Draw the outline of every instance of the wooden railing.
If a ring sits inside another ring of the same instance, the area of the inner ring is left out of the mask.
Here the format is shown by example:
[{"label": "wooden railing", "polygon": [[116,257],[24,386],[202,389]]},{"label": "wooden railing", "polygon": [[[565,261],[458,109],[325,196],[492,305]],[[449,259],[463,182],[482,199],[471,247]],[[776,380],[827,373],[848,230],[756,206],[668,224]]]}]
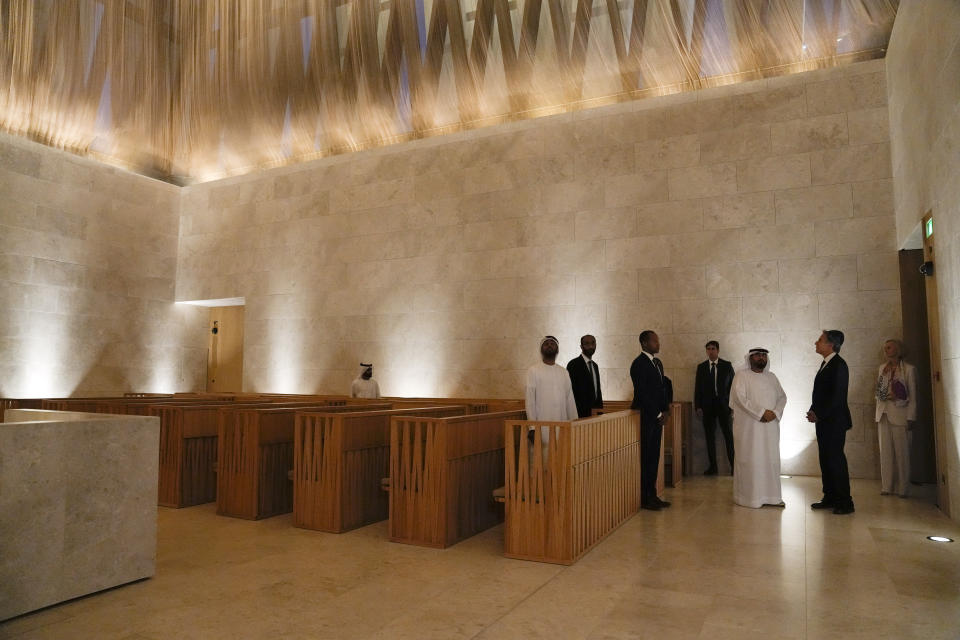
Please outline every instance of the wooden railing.
[{"label": "wooden railing", "polygon": [[413,398],[392,397],[384,399],[392,402],[394,407],[399,408],[448,405],[457,405],[466,406],[468,414],[490,413],[523,409],[524,400],[520,399],[459,398]]},{"label": "wooden railing", "polygon": [[492,491],[503,484],[504,472],[504,420],[525,419],[524,410],[439,418],[397,416],[392,419],[390,435],[390,493],[389,497],[390,537],[392,541],[443,548],[498,524],[502,519],[501,509],[493,502]]},{"label": "wooden railing", "polygon": [[457,405],[417,407],[355,413],[303,412],[297,414],[293,466],[294,496],[294,526],[338,533],[386,519],[389,514],[388,496],[382,491],[381,480],[389,474],[390,426],[392,416],[421,416],[434,417],[464,415],[465,407]]},{"label": "wooden railing", "polygon": [[637,511],[640,504],[640,421],[638,412],[622,411],[573,422],[507,421],[505,427],[505,556],[514,558],[570,565]]},{"label": "wooden railing", "polygon": [[315,405],[275,408],[223,410],[219,417],[217,477],[217,514],[249,519],[259,519],[292,511],[292,489],[288,474],[293,465],[295,419],[297,412],[309,409],[316,411],[335,412],[367,411],[373,408],[390,409],[389,403],[328,406],[319,403]]}]

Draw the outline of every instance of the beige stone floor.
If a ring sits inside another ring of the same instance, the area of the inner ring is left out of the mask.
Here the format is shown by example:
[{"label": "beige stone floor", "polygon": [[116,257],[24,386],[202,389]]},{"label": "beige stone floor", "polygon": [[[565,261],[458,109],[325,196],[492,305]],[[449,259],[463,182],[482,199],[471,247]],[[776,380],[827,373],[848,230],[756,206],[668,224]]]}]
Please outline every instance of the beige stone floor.
[{"label": "beige stone floor", "polygon": [[[855,516],[810,511],[809,503],[819,497],[817,478],[784,479],[785,510],[739,508],[730,503],[731,477],[693,478],[666,494],[675,504],[668,512],[640,512],[571,568],[503,559],[501,526],[442,551],[388,543],[386,521],[341,536],[294,529],[289,515],[256,522],[217,517],[212,505],[180,510],[160,509],[158,567],[155,578],[84,598],[0,624],[0,638],[126,639],[237,638],[585,638],[735,639],[818,638],[960,638],[960,528],[926,502],[879,496],[876,482],[854,481]],[[956,537],[956,544],[933,544],[924,538],[933,533]]]}]

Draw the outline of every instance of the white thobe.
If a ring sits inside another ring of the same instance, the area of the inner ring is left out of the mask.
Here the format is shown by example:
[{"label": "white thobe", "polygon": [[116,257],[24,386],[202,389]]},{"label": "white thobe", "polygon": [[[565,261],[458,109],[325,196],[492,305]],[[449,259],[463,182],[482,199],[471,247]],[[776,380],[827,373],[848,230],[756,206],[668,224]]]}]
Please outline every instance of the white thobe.
[{"label": "white thobe", "polygon": [[[529,367],[526,378],[525,409],[528,420],[552,422],[571,421],[579,419],[568,371],[562,366],[556,364],[550,365],[541,362]],[[549,428],[544,426],[541,430],[542,452],[544,464],[548,458]],[[533,451],[531,447],[530,454],[530,464],[533,465]]]},{"label": "white thobe", "polygon": [[[778,379],[773,373],[766,371],[758,373],[748,369],[737,372],[734,378],[730,395],[730,405],[733,410],[733,429],[735,448],[734,481],[734,500],[736,504],[757,509],[765,504],[779,504],[782,500],[780,476],[779,426],[787,399]],[[765,423],[760,421],[766,409],[775,412],[776,419]]]},{"label": "white thobe", "polygon": [[357,398],[364,398],[373,399],[380,398],[380,393],[379,386],[376,380],[372,378],[367,380],[359,377],[352,382],[351,389],[351,396]]},{"label": "white thobe", "polygon": [[526,380],[525,407],[528,420],[557,421],[570,421],[578,419],[578,415],[571,382],[568,371],[563,367],[557,364],[549,365],[541,362],[534,365],[528,369]]}]

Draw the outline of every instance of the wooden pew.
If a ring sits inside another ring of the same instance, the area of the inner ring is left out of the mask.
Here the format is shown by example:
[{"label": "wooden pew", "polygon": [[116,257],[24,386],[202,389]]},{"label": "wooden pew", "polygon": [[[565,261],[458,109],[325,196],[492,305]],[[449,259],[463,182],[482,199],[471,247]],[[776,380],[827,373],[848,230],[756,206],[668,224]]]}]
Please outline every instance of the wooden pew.
[{"label": "wooden pew", "polygon": [[416,407],[354,413],[300,412],[296,420],[293,473],[294,487],[294,525],[303,528],[338,533],[389,518],[389,497],[381,490],[381,480],[390,474],[390,446],[391,418],[395,416],[414,416],[435,417],[464,415],[465,407],[457,405]]},{"label": "wooden pew", "polygon": [[[640,418],[637,412],[623,411],[571,422],[536,422],[507,420],[505,427],[505,556],[513,558],[570,565],[636,512],[640,505]],[[544,426],[549,430],[546,461],[542,452]],[[532,447],[527,435],[531,427],[536,427]]]},{"label": "wooden pew", "polygon": [[468,414],[473,414],[520,410],[524,408],[524,399],[496,399],[474,398],[414,398],[390,397],[384,399],[392,402],[395,408],[452,405],[466,406]]},{"label": "wooden pew", "polygon": [[[287,473],[293,466],[295,415],[307,407],[295,407],[248,409],[223,409],[218,417],[217,498],[217,514],[248,519],[259,519],[290,512],[293,506],[292,487]],[[390,408],[390,403],[328,406],[318,403],[308,407],[314,411],[345,412]]]},{"label": "wooden pew", "polygon": [[26,399],[0,398],[0,423],[4,422],[4,414],[7,409],[40,409],[42,405],[42,399]]},{"label": "wooden pew", "polygon": [[525,410],[431,418],[408,416],[394,416],[391,421],[390,442],[389,532],[391,541],[431,547],[444,548],[498,524],[504,518],[492,499],[491,493],[502,484],[504,476],[504,420],[525,420]]},{"label": "wooden pew", "polygon": [[[231,402],[209,402],[202,400],[190,402],[148,405],[148,414],[157,416],[161,418],[160,441],[160,459],[158,491],[158,505],[179,508],[216,501],[216,478],[217,444],[221,415],[233,417],[236,411],[243,409],[315,406],[324,401],[312,400],[286,401],[286,398],[270,398],[277,401]],[[340,404],[340,400],[335,398],[329,402]]]}]

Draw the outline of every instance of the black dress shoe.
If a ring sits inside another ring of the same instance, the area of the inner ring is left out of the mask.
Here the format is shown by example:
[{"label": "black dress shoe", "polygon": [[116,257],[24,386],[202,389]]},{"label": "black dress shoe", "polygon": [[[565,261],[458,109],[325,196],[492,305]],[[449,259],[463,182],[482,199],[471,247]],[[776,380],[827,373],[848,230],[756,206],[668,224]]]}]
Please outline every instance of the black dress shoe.
[{"label": "black dress shoe", "polygon": [[658,503],[650,501],[651,502],[641,502],[641,509],[657,511],[661,510],[662,508]]},{"label": "black dress shoe", "polygon": [[854,513],[855,509],[853,503],[848,505],[838,506],[833,509],[833,513],[836,514],[841,515]]},{"label": "black dress shoe", "polygon": [[671,502],[663,500],[658,497],[657,496],[654,500],[655,502],[661,509],[670,507],[671,506]]},{"label": "black dress shoe", "polygon": [[708,469],[704,471],[703,475],[706,476],[713,476],[718,475],[718,470],[715,468],[708,468]]},{"label": "black dress shoe", "polygon": [[811,504],[811,508],[815,510],[824,509],[832,509],[836,506],[831,502],[824,500],[821,501],[816,503]]}]

